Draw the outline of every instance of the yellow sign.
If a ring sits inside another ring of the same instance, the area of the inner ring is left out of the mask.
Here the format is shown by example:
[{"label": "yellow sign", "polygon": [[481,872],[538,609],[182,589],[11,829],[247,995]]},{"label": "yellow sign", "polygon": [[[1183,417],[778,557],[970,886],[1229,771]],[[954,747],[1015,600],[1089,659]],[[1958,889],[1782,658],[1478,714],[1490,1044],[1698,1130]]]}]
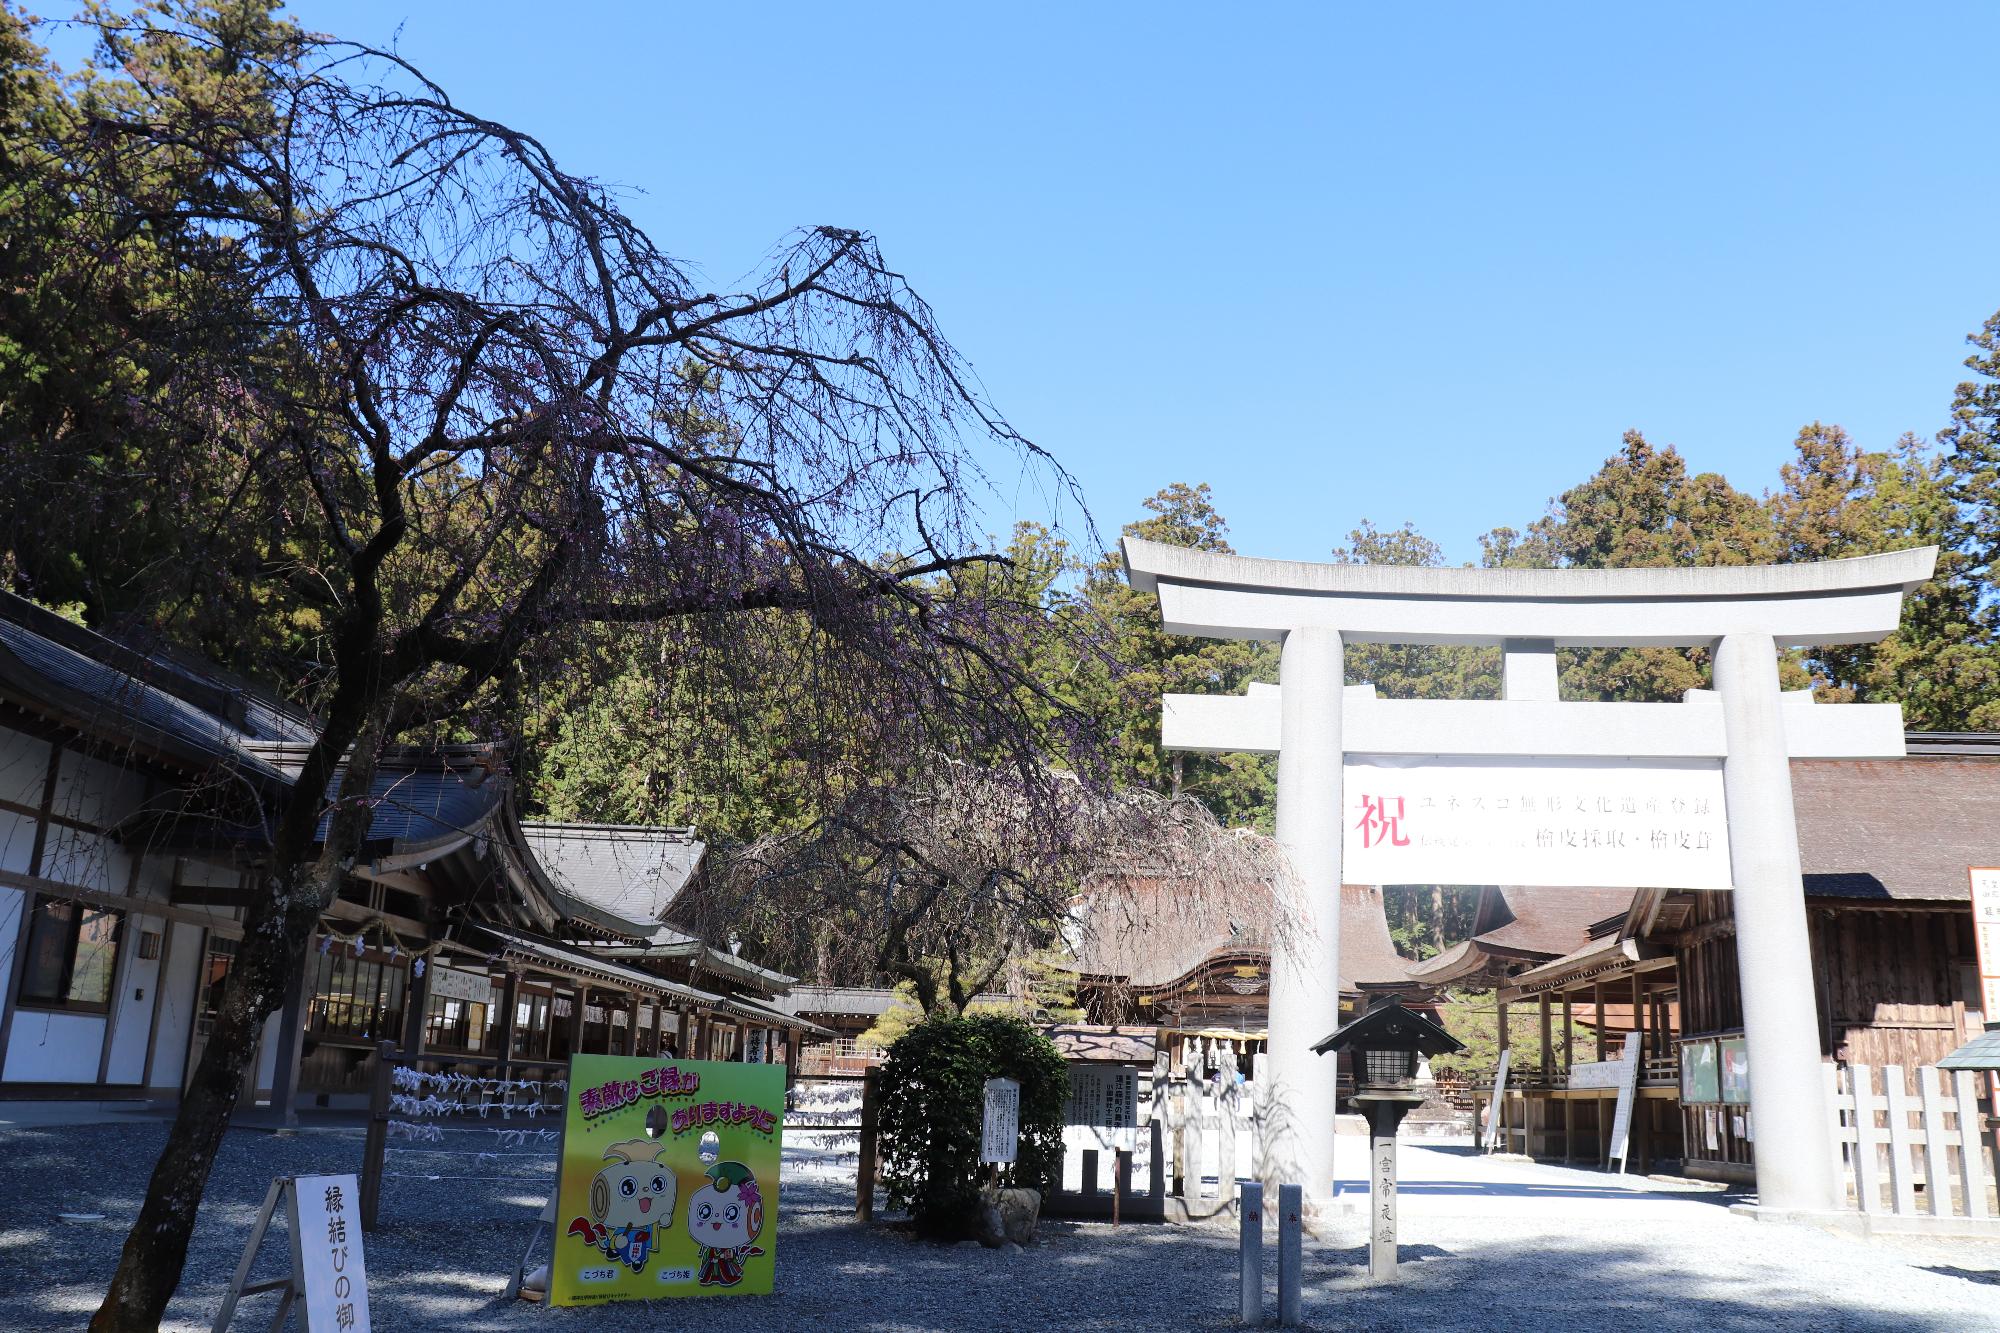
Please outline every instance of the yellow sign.
[{"label": "yellow sign", "polygon": [[558,1194],[558,1228],[548,1290],[551,1305],[595,1304],[617,1300],[742,1293],[767,1294],[773,1290],[785,1072],[782,1066],[591,1055],[572,1057],[566,1101]]}]

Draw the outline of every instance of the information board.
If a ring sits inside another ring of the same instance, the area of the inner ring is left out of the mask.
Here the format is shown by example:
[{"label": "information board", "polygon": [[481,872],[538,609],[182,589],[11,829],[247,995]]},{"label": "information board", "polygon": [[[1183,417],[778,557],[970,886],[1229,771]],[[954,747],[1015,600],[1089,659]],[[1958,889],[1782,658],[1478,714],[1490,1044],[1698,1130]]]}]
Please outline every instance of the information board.
[{"label": "information board", "polygon": [[1746,1040],[1742,1038],[1720,1040],[1717,1044],[1720,1100],[1726,1104],[1747,1105],[1750,1099],[1750,1068]]},{"label": "information board", "polygon": [[1505,759],[1351,756],[1343,769],[1344,876],[1349,882],[1378,884],[1503,883],[1588,887],[1615,884],[1640,888],[1728,889],[1731,879],[1723,785],[1719,760]]},{"label": "information board", "polygon": [[786,1071],[781,1066],[598,1055],[572,1057],[565,1102],[555,1242],[549,1289],[550,1305],[594,1304],[618,1300],[725,1294],[767,1294],[773,1290]]},{"label": "information board", "polygon": [[1010,1164],[1016,1161],[1018,1152],[1020,1085],[1015,1079],[994,1078],[984,1081],[981,1164]]},{"label": "information board", "polygon": [[1988,1023],[2000,1021],[2000,867],[1974,867],[1969,869],[1975,938],[1975,952],[1981,983],[1982,1011]]},{"label": "information board", "polygon": [[484,973],[475,973],[433,964],[429,971],[426,982],[429,995],[433,997],[456,999],[464,1002],[485,1004],[493,1001],[493,980]]},{"label": "information board", "polygon": [[1720,1099],[1716,1043],[1711,1040],[1684,1042],[1680,1048],[1681,1062],[1681,1101],[1686,1104],[1715,1103]]},{"label": "information board", "polygon": [[1633,1031],[1625,1034],[1623,1056],[1619,1063],[1622,1067],[1618,1085],[1618,1093],[1612,1129],[1609,1156],[1618,1158],[1620,1174],[1627,1170],[1630,1126],[1637,1090],[1640,1061],[1640,1033]]}]

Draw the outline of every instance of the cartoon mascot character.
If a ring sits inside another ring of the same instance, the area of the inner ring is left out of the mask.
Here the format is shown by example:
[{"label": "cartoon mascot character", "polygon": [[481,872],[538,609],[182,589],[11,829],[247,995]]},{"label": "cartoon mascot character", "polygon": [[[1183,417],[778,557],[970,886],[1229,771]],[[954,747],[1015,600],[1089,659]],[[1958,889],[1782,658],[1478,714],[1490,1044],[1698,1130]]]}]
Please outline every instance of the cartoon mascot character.
[{"label": "cartoon mascot character", "polygon": [[698,1285],[735,1286],[743,1279],[747,1259],[765,1252],[753,1244],[762,1229],[763,1207],[758,1183],[749,1169],[739,1162],[719,1161],[706,1172],[712,1183],[696,1192],[689,1200],[686,1227],[699,1248]]},{"label": "cartoon mascot character", "polygon": [[581,1236],[586,1243],[601,1249],[609,1259],[628,1265],[635,1273],[642,1272],[650,1256],[659,1248],[661,1236],[671,1226],[677,1193],[677,1178],[672,1168],[656,1160],[666,1145],[638,1139],[611,1145],[603,1154],[610,1164],[594,1177],[589,1200],[593,1219],[578,1217],[571,1222],[567,1234]]}]

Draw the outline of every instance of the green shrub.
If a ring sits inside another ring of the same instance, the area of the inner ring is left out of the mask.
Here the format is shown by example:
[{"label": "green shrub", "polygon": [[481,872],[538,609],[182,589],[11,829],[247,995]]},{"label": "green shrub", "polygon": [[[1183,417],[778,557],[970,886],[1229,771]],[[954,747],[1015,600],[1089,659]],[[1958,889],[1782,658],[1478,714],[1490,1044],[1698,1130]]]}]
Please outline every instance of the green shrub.
[{"label": "green shrub", "polygon": [[960,1018],[932,1017],[893,1042],[880,1078],[878,1120],[883,1176],[892,1207],[907,1207],[920,1235],[953,1240],[968,1232],[986,1169],[979,1163],[985,1080],[998,1077],[1016,1079],[1021,1089],[1017,1162],[1000,1170],[1002,1183],[1048,1192],[1058,1186],[1063,1158],[1062,1130],[1069,1087],[1066,1065],[1053,1042],[1020,1019],[1004,1015],[983,1014]]}]

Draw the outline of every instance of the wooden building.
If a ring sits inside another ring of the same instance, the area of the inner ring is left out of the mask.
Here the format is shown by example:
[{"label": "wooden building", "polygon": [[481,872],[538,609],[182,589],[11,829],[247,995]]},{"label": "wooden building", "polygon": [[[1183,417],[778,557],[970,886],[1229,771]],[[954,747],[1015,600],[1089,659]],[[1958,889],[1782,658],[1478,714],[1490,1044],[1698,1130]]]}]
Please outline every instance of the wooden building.
[{"label": "wooden building", "polygon": [[[1817,1031],[1806,1034],[1828,1062],[1914,1067],[1933,1063],[1983,1030],[1970,907],[1969,867],[2000,864],[2000,736],[1911,733],[1907,758],[1886,760],[1798,759],[1791,765],[1817,1003]],[[1756,1140],[1745,1084],[1714,1075],[1714,1064],[1741,1057],[1743,1033],[1731,894],[1643,890],[1629,893],[1623,914],[1598,923],[1589,942],[1562,958],[1512,970],[1497,995],[1501,1002],[1575,1014],[1609,1039],[1640,1030],[1653,1155],[1680,1158],[1691,1175],[1750,1180]],[[1548,1056],[1516,1052],[1516,1070],[1527,1069],[1508,1110],[1511,1142],[1535,1154],[1588,1159],[1595,1155],[1604,1093],[1572,1092]],[[1582,1115],[1562,1102],[1590,1101]]]},{"label": "wooden building", "polygon": [[[1264,1048],[1268,1018],[1271,941],[1276,906],[1267,892],[1232,903],[1212,902],[1177,882],[1142,876],[1100,879],[1080,902],[1078,944],[1073,961],[1078,1000],[1091,1024],[1137,1026],[1158,1032],[1158,1045],[1173,1070],[1207,1058],[1218,1043],[1225,1045],[1239,1068],[1248,1071]],[[1375,995],[1394,995],[1420,1005],[1429,1003],[1431,989],[1410,977],[1411,961],[1398,954],[1389,933],[1380,888],[1349,884],[1341,889],[1340,982],[1343,1008],[1365,1005]]]},{"label": "wooden building", "polygon": [[[0,594],[0,933],[12,946],[0,961],[0,1096],[175,1099],[202,1050],[268,847],[269,812],[290,792],[315,735],[313,719],[200,662],[120,644]],[[657,1053],[793,1062],[802,1036],[822,1030],[780,1006],[791,979],[665,926],[666,911],[700,865],[703,848],[689,830],[524,822],[499,753],[485,745],[388,754],[374,780],[370,831],[281,1010],[269,1019],[245,1091],[282,1112],[362,1098],[385,1039],[439,1067],[547,1069],[582,1051]]]}]

